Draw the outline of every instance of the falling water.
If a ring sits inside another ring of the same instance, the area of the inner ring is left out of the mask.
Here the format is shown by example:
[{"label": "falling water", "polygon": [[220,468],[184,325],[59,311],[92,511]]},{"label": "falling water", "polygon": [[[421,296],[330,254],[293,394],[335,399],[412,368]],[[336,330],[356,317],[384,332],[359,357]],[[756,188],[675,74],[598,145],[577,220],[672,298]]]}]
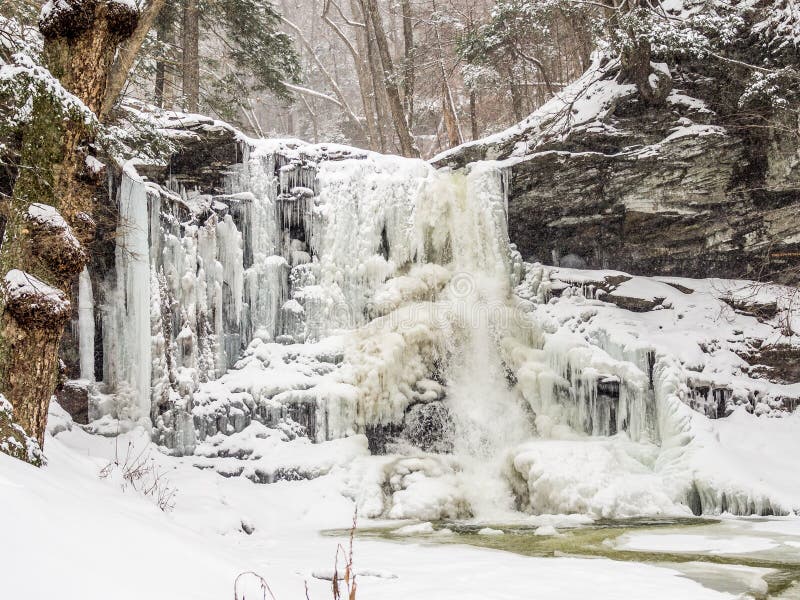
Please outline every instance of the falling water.
[{"label": "falling water", "polygon": [[506,475],[510,449],[532,436],[531,417],[524,407],[524,400],[508,380],[500,352],[500,338],[508,324],[512,276],[512,256],[507,240],[505,209],[506,198],[501,171],[489,165],[479,165],[466,176],[452,175],[463,180],[463,193],[457,194],[450,215],[450,232],[455,274],[445,294],[453,318],[458,324],[452,329],[458,333],[450,342],[451,361],[446,373],[448,402],[454,421],[454,453],[462,464],[465,494],[476,517],[486,520],[502,518],[514,510],[514,499]]}]

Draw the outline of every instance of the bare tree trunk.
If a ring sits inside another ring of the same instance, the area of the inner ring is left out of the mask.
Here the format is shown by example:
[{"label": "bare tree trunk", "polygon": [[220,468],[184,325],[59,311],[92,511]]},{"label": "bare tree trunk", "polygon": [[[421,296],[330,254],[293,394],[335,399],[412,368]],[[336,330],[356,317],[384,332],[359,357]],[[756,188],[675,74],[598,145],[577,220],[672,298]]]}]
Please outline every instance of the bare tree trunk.
[{"label": "bare tree trunk", "polygon": [[[645,104],[656,105],[664,103],[672,88],[672,80],[667,73],[654,72],[651,66],[651,58],[652,50],[650,42],[638,35],[636,31],[630,29],[626,34],[627,42],[623,42],[620,51],[620,81],[635,84]],[[614,5],[614,0],[605,0],[613,15],[607,21],[607,26],[610,30],[611,39],[619,39],[618,30],[620,26],[620,14],[627,13],[632,15],[638,11],[652,10],[651,0],[630,0],[622,3],[618,6]],[[651,82],[651,75],[654,76]]]},{"label": "bare tree trunk", "polygon": [[[32,120],[23,130],[20,163],[25,165],[15,183],[11,199],[4,207],[7,224],[0,255],[0,269],[4,275],[0,297],[0,390],[13,405],[16,418],[32,437],[43,443],[48,406],[56,384],[59,340],[70,313],[71,284],[89,258],[84,249],[94,236],[92,185],[98,176],[87,172],[85,160],[92,134],[83,119],[66,119],[57,100],[44,94],[33,98]],[[73,2],[40,23],[47,65],[64,86],[96,113],[100,112],[106,96],[110,73],[118,45],[134,34],[139,16],[138,10],[122,3],[90,3]]]},{"label": "bare tree trunk", "polygon": [[406,119],[409,128],[413,128],[415,83],[416,76],[415,65],[415,47],[414,42],[412,10],[410,0],[401,0],[401,5],[403,20],[404,50],[404,77],[403,94]]},{"label": "bare tree trunk", "polygon": [[164,79],[163,108],[170,110],[174,108],[176,104],[176,98],[180,95],[178,83],[180,58],[178,51],[180,44],[178,40],[178,32],[174,20],[166,40],[169,47],[164,60]]},{"label": "bare tree trunk", "polygon": [[650,64],[651,49],[649,41],[643,40],[630,47],[623,48],[621,55],[621,77],[626,81],[634,83],[638,85],[649,77],[651,69]]},{"label": "bare tree trunk", "polygon": [[[164,88],[163,109],[172,110],[175,106],[178,93],[178,75],[176,66],[177,64],[177,57],[173,55],[173,60],[167,65],[165,65],[164,76]],[[173,45],[175,42],[175,37],[173,31]]]},{"label": "bare tree trunk", "polygon": [[370,149],[384,151],[384,142],[380,130],[379,125],[376,121],[375,103],[373,99],[374,91],[369,62],[362,57],[366,54],[366,43],[363,42],[367,31],[360,31],[357,35],[358,44],[362,47],[363,52],[359,52],[358,57],[354,56],[354,60],[356,64],[359,86],[359,90],[363,108],[366,128],[370,142]]},{"label": "bare tree trunk", "polygon": [[372,24],[375,37],[375,41],[382,66],[384,80],[394,127],[400,143],[401,152],[404,156],[413,157],[419,157],[419,151],[406,121],[399,89],[394,77],[395,73],[393,62],[389,50],[388,42],[376,0],[362,0],[365,8],[365,14]]},{"label": "bare tree trunk", "polygon": [[[157,62],[156,67],[154,91],[154,103],[161,108],[165,108],[165,91],[167,75],[167,61],[163,55]],[[171,44],[173,35],[173,22],[169,19],[165,19],[162,14],[156,21],[157,37],[157,41],[162,48]]]},{"label": "bare tree trunk", "polygon": [[442,95],[443,115],[448,138],[448,143],[451,148],[460,145],[463,141],[461,132],[450,87],[446,78],[442,83]]},{"label": "bare tree trunk", "polygon": [[124,87],[137,55],[156,18],[164,5],[165,0],[151,0],[141,13],[136,30],[121,47],[115,59],[109,74],[109,80],[106,87],[106,93],[102,106],[97,114],[101,121],[105,119],[113,107]]},{"label": "bare tree trunk", "polygon": [[[449,83],[444,60],[444,50],[441,38],[440,30],[437,17],[434,23],[434,29],[437,45],[439,69],[442,80],[442,105],[443,117],[447,133],[449,147],[455,147],[462,143],[463,139],[452,93]],[[436,11],[436,4],[434,0],[432,2],[433,11]]]},{"label": "bare tree trunk", "polygon": [[[357,51],[352,53],[357,64],[357,70],[359,77],[359,86],[367,130],[372,140],[371,149],[386,152],[386,142],[382,125],[381,98],[386,95],[380,78],[376,79],[376,75],[380,70],[375,67],[374,46],[370,41],[371,24],[363,13],[363,7],[360,0],[350,0],[350,9],[354,17],[361,16],[363,24],[346,19],[347,24],[357,28],[356,37],[356,45]],[[381,86],[377,85],[379,79]]]},{"label": "bare tree trunk", "polygon": [[182,63],[183,87],[183,93],[186,105],[186,110],[191,113],[196,113],[199,109],[200,77],[199,64],[199,0],[185,0],[183,20],[183,59]]},{"label": "bare tree trunk", "polygon": [[158,61],[156,65],[153,102],[158,108],[164,108],[164,95],[166,71],[166,66],[164,61]]},{"label": "bare tree trunk", "polygon": [[644,102],[650,105],[659,105],[664,103],[672,88],[672,81],[667,73],[654,72],[651,66],[651,48],[649,40],[637,40],[633,46],[623,48],[620,57],[620,76],[622,81],[635,84]]},{"label": "bare tree trunk", "polygon": [[367,14],[363,14],[366,24],[365,41],[371,81],[371,93],[374,110],[377,120],[376,125],[381,153],[388,150],[384,128],[387,121],[387,114],[390,112],[382,69],[376,46],[373,25]]},{"label": "bare tree trunk", "polygon": [[477,95],[475,89],[470,90],[469,99],[470,122],[471,126],[471,136],[472,140],[479,140],[479,132],[477,112]]},{"label": "bare tree trunk", "polygon": [[[352,42],[342,30],[329,16],[331,1],[325,0],[322,18],[347,47],[351,55],[356,71],[365,124],[368,147],[372,150],[383,150],[379,144],[379,137],[375,121],[375,113],[371,98],[371,82],[369,66],[363,57],[366,53],[366,44],[364,40],[366,33],[366,25],[352,22],[347,23],[357,28],[355,43]],[[355,3],[351,2],[351,6]]]}]

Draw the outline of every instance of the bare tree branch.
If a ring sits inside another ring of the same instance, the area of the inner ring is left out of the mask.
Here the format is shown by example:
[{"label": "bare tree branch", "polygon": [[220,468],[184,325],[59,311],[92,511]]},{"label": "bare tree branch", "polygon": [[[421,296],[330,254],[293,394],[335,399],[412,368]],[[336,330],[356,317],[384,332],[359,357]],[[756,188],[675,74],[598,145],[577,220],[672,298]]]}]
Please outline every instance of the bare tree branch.
[{"label": "bare tree branch", "polygon": [[300,86],[286,82],[283,82],[286,87],[292,91],[296,92],[305,96],[310,96],[320,98],[332,103],[343,109],[345,108],[341,102],[334,97],[306,87]]},{"label": "bare tree branch", "polygon": [[361,122],[353,111],[346,99],[340,87],[334,78],[325,67],[317,55],[312,46],[299,27],[289,20],[284,15],[280,18],[287,26],[295,32],[303,45],[320,71],[327,79],[347,116],[360,132],[364,136],[364,130]]}]

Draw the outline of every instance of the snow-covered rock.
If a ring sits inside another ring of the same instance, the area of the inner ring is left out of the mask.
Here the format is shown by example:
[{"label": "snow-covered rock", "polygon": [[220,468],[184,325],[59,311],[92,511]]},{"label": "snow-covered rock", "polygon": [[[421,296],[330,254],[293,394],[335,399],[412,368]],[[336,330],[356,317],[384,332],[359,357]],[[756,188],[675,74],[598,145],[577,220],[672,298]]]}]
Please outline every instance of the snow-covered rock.
[{"label": "snow-covered rock", "polygon": [[[772,277],[794,284],[799,280],[796,267],[800,227],[796,189],[800,178],[797,156],[796,100],[773,107],[767,100],[735,103],[758,73],[709,56],[669,64],[674,87],[662,105],[649,106],[631,85],[619,83],[619,62],[599,54],[587,73],[519,124],[486,139],[466,143],[433,159],[435,165],[456,167],[480,160],[501,160],[510,169],[509,206],[509,235],[526,259],[564,267],[579,265],[653,275],[747,278]],[[780,71],[776,64],[794,68],[798,48],[795,36],[776,36],[773,27],[797,28],[797,15],[790,16],[781,1],[748,12],[746,3],[737,5],[749,18],[759,14],[776,23],[751,26],[752,38],[745,33],[735,35],[730,49],[731,57]],[[762,41],[776,48],[783,58],[772,58],[764,51],[747,54],[749,49],[762,48]],[[781,87],[766,80],[758,87],[766,92]],[[687,3],[695,11],[699,4]]]}]

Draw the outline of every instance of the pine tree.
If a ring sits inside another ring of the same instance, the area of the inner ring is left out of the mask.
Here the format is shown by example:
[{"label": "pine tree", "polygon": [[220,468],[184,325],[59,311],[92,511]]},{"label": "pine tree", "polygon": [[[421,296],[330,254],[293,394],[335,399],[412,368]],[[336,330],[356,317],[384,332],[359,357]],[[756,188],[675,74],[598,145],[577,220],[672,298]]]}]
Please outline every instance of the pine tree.
[{"label": "pine tree", "polygon": [[166,66],[175,59],[171,54],[171,39],[178,30],[182,32],[182,50],[179,66],[182,83],[183,108],[190,112],[211,111],[223,118],[234,121],[240,116],[239,111],[247,108],[247,100],[263,91],[273,94],[278,101],[287,102],[293,98],[288,86],[300,81],[299,60],[291,37],[279,31],[281,16],[268,0],[209,0],[203,3],[196,0],[184,0],[181,7],[166,2],[155,22],[159,43],[154,44],[149,56],[143,56],[140,65],[155,62],[154,102],[164,106]]}]

